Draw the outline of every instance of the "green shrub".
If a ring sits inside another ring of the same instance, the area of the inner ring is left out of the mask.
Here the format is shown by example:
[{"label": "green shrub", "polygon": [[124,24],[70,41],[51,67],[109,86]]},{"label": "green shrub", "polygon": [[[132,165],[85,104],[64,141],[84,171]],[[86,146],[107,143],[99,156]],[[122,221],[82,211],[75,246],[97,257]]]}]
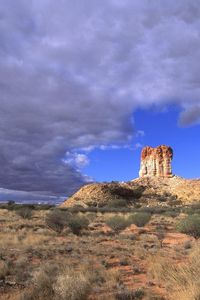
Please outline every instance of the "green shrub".
[{"label": "green shrub", "polygon": [[168,211],[164,212],[164,214],[165,216],[174,218],[178,216],[178,212],[176,211]]},{"label": "green shrub", "polygon": [[31,219],[32,215],[32,208],[30,207],[22,207],[16,210],[16,214],[23,218],[24,219]]},{"label": "green shrub", "polygon": [[52,211],[51,211],[47,216],[45,220],[46,225],[51,229],[58,233],[61,233],[65,226],[67,226],[70,218],[71,216],[71,214],[65,211],[59,210],[60,209],[56,209]]},{"label": "green shrub", "polygon": [[127,201],[124,199],[116,199],[109,201],[106,206],[110,208],[122,208],[127,206]]},{"label": "green shrub", "polygon": [[145,225],[149,222],[151,218],[151,214],[150,213],[146,213],[141,212],[137,213],[136,213],[129,216],[128,219],[129,224],[134,224],[139,227],[143,227]]},{"label": "green shrub", "polygon": [[113,230],[116,232],[118,232],[126,228],[129,224],[128,220],[123,217],[119,216],[114,216],[106,220],[106,224]]},{"label": "green shrub", "polygon": [[190,215],[186,217],[186,218],[182,220],[177,224],[176,228],[179,232],[191,235],[195,237],[196,238],[200,237],[200,216],[193,214],[195,215]]},{"label": "green shrub", "polygon": [[88,218],[87,218],[83,216],[77,216],[79,215],[75,216],[74,216],[70,218],[68,225],[74,234],[79,235],[82,229],[86,229],[88,227],[89,223],[89,222]]}]

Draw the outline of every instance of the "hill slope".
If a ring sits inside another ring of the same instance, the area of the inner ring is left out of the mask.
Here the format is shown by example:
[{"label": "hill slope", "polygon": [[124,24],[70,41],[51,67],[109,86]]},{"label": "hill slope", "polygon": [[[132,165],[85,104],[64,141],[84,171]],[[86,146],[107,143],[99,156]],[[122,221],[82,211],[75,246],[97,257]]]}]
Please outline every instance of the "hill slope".
[{"label": "hill slope", "polygon": [[80,205],[84,207],[91,206],[103,207],[114,201],[124,200],[125,206],[145,205],[151,206],[158,205],[166,205],[189,204],[195,202],[200,202],[200,179],[186,179],[176,176],[169,178],[164,178],[148,177],[138,178],[132,181],[128,182],[95,183],[84,186],[78,191],[64,202],[60,207],[70,207],[76,205]]}]

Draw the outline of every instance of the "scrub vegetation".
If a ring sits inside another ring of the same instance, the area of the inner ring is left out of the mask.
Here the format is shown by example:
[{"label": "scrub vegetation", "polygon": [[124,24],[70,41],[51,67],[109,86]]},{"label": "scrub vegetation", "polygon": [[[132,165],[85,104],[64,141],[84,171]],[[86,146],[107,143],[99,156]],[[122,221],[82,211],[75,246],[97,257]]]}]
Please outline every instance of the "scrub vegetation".
[{"label": "scrub vegetation", "polygon": [[0,300],[43,300],[64,299],[78,300],[95,299],[100,300],[138,299],[161,300],[176,299],[191,300],[200,298],[199,279],[199,263],[200,259],[199,232],[199,214],[197,208],[192,207],[169,207],[165,208],[155,207],[145,207],[137,208],[127,211],[121,209],[120,205],[116,207],[98,208],[91,210],[91,206],[86,209],[76,207],[61,209],[53,206],[25,205],[17,205],[13,203],[0,205]]}]

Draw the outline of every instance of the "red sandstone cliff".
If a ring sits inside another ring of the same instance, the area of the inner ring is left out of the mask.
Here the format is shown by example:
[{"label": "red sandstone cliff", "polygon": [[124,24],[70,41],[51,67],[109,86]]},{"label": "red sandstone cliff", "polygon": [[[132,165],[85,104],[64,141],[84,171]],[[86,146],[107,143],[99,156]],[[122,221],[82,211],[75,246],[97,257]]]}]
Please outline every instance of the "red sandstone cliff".
[{"label": "red sandstone cliff", "polygon": [[156,148],[153,148],[148,146],[144,148],[143,149],[141,155],[141,163],[139,175],[141,177],[148,176],[167,177],[171,177],[172,175],[172,170],[171,163],[173,156],[173,151],[171,147],[165,145],[161,145]]}]

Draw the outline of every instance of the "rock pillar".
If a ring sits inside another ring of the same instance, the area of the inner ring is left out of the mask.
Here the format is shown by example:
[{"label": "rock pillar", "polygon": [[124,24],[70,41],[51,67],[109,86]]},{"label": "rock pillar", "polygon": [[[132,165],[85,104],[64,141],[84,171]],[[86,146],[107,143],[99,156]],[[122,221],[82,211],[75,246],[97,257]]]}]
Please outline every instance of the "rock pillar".
[{"label": "rock pillar", "polygon": [[146,176],[163,177],[171,177],[172,175],[172,170],[171,163],[173,156],[173,151],[171,147],[165,145],[161,145],[156,148],[153,148],[148,146],[144,148],[143,149],[141,155],[141,162],[139,176],[142,177]]}]

